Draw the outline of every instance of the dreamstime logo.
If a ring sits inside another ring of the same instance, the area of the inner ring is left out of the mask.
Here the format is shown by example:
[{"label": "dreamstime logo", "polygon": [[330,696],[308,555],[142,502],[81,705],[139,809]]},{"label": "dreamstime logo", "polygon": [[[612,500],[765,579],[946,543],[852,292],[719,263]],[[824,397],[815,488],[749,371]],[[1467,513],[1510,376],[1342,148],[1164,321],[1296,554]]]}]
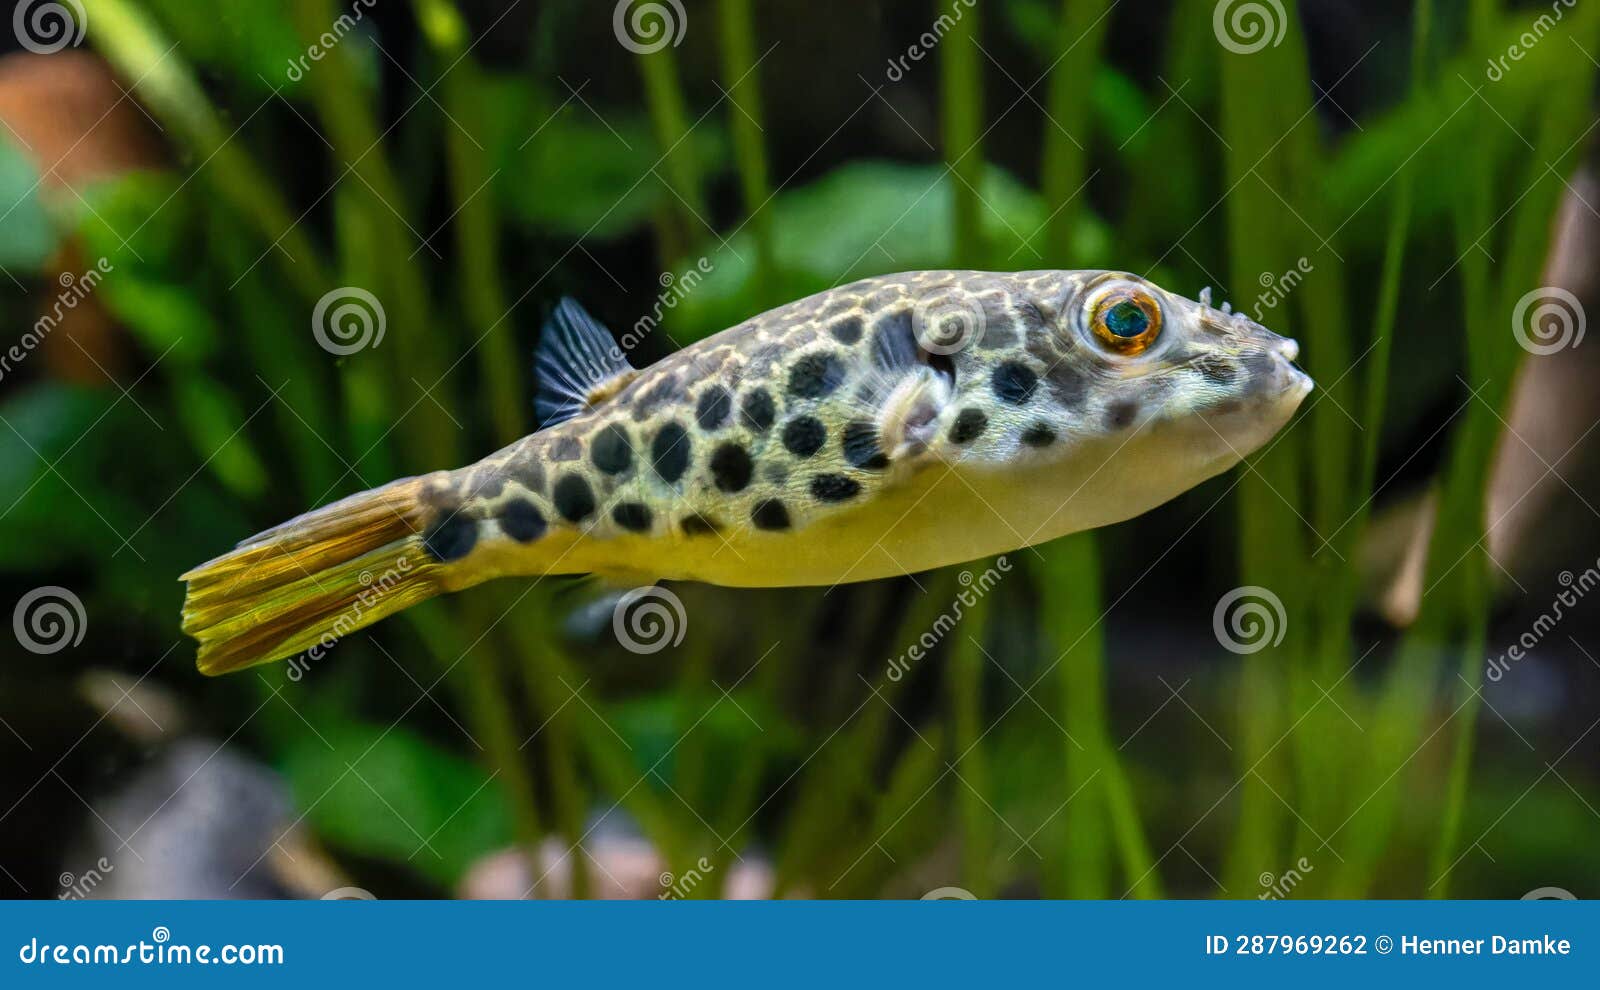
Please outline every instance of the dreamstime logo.
[{"label": "dreamstime logo", "polygon": [[83,40],[87,25],[87,16],[80,0],[17,0],[13,16],[14,34],[23,48],[36,54],[47,55],[59,52],[67,47],[79,45]]},{"label": "dreamstime logo", "polygon": [[672,591],[659,586],[647,586],[629,591],[619,599],[613,611],[612,626],[618,642],[629,651],[641,655],[653,654],[669,646],[677,647],[686,635],[687,618],[683,603]]},{"label": "dreamstime logo", "polygon": [[922,896],[920,900],[977,900],[976,895],[964,888],[953,886],[947,886],[931,890]]},{"label": "dreamstime logo", "polygon": [[701,856],[692,867],[678,877],[669,871],[662,872],[657,879],[663,891],[657,895],[659,900],[677,900],[685,898],[694,891],[715,868],[714,864],[706,857]]},{"label": "dreamstime logo", "polygon": [[334,889],[322,895],[321,900],[357,900],[370,901],[377,900],[376,896],[366,889],[353,886],[347,886]]},{"label": "dreamstime logo", "polygon": [[1300,857],[1292,867],[1279,876],[1264,870],[1258,877],[1259,884],[1264,888],[1262,893],[1258,894],[1258,900],[1281,900],[1294,891],[1303,881],[1305,875],[1314,871],[1314,867],[1306,857]]},{"label": "dreamstime logo", "polygon": [[635,54],[652,54],[670,45],[675,47],[682,43],[687,27],[687,15],[680,0],[618,0],[613,13],[613,29],[618,42]]},{"label": "dreamstime logo", "polygon": [[992,567],[988,568],[980,575],[974,575],[970,569],[959,572],[958,581],[962,587],[945,611],[941,613],[931,626],[899,656],[889,661],[885,676],[891,681],[898,682],[911,670],[912,664],[925,658],[953,630],[969,609],[993,589],[1012,568],[1007,556],[999,556]]},{"label": "dreamstime logo", "polygon": [[325,351],[338,356],[348,356],[369,347],[375,348],[380,345],[386,330],[386,314],[380,302],[371,292],[355,286],[345,286],[327,292],[317,303],[312,314],[312,329],[317,342]]},{"label": "dreamstime logo", "polygon": [[908,47],[905,53],[897,58],[889,58],[885,77],[892,82],[900,82],[910,71],[909,62],[919,62],[934,50],[947,34],[964,17],[966,10],[975,8],[977,0],[951,0],[948,12],[942,13],[922,35]]},{"label": "dreamstime logo", "polygon": [[300,57],[289,61],[286,75],[289,80],[299,82],[310,70],[310,62],[319,62],[343,40],[364,18],[367,10],[374,6],[378,0],[354,0],[349,12],[341,13],[331,26],[316,39]]},{"label": "dreamstime logo", "polygon": [[1220,44],[1229,51],[1239,54],[1253,54],[1270,46],[1275,47],[1282,42],[1287,26],[1287,16],[1281,0],[1218,0],[1213,13],[1214,32]]},{"label": "dreamstime logo", "polygon": [[1531,625],[1499,657],[1488,660],[1486,676],[1490,681],[1498,683],[1516,664],[1527,658],[1581,600],[1600,585],[1600,559],[1577,575],[1569,569],[1558,573],[1557,580],[1563,590],[1558,592],[1548,608],[1535,618]]},{"label": "dreamstime logo", "polygon": [[1218,601],[1213,614],[1213,631],[1219,643],[1232,652],[1243,655],[1255,653],[1270,646],[1275,647],[1281,643],[1286,633],[1287,617],[1281,599],[1269,589],[1258,586],[1244,586],[1230,591]]},{"label": "dreamstime logo", "polygon": [[948,355],[958,353],[983,336],[986,326],[986,315],[981,302],[970,296],[942,296],[920,299],[913,308],[912,315],[914,336],[923,350],[931,354]]},{"label": "dreamstime logo", "polygon": [[1574,900],[1578,899],[1573,893],[1563,888],[1550,886],[1534,889],[1523,895],[1521,900]]},{"label": "dreamstime logo", "polygon": [[1571,292],[1561,287],[1543,286],[1524,294],[1515,305],[1512,316],[1512,331],[1518,342],[1526,351],[1536,355],[1548,355],[1581,344],[1586,331],[1586,314],[1578,298]]},{"label": "dreamstime logo", "polygon": [[[658,281],[662,291],[657,296],[650,313],[640,317],[612,348],[609,355],[613,363],[625,360],[625,356],[658,328],[664,317],[664,311],[673,309],[693,292],[714,269],[715,265],[707,256],[701,256],[695,264],[685,269],[680,276],[666,271],[660,275]],[[584,369],[592,378],[604,376],[605,369]]]},{"label": "dreamstime logo", "polygon": [[16,638],[23,647],[33,653],[43,655],[53,654],[69,646],[76,647],[83,640],[87,627],[86,614],[81,600],[70,590],[59,586],[44,586],[29,592],[18,601],[13,614],[13,628]]},{"label": "dreamstime logo", "polygon": [[1563,19],[1565,12],[1575,7],[1577,0],[1551,0],[1549,13],[1542,13],[1534,20],[1531,30],[1525,31],[1507,49],[1501,56],[1489,59],[1486,75],[1491,82],[1501,81],[1509,70],[1508,62],[1519,62]]},{"label": "dreamstime logo", "polygon": [[369,611],[377,608],[383,599],[405,580],[411,569],[410,558],[400,556],[394,566],[377,575],[368,570],[361,571],[358,576],[359,590],[348,606],[323,633],[319,640],[303,653],[290,659],[287,666],[287,675],[291,681],[299,682],[310,669],[312,663],[320,661],[337,643],[341,638],[360,627],[362,616]]},{"label": "dreamstime logo", "polygon": [[1295,264],[1279,276],[1269,272],[1264,272],[1257,278],[1263,290],[1256,298],[1253,310],[1253,316],[1257,323],[1263,322],[1265,311],[1274,309],[1286,299],[1291,292],[1301,284],[1305,276],[1314,271],[1314,266],[1303,255]]},{"label": "dreamstime logo", "polygon": [[23,333],[19,339],[0,355],[0,380],[14,370],[13,365],[19,365],[59,327],[69,311],[73,310],[90,295],[115,267],[107,258],[101,257],[94,266],[89,267],[80,276],[69,272],[61,272],[57,280],[61,289],[50,311],[42,313],[29,330]]},{"label": "dreamstime logo", "polygon": [[106,875],[114,872],[115,867],[107,857],[100,857],[95,865],[81,875],[75,875],[69,871],[63,871],[58,878],[58,883],[61,889],[57,899],[64,900],[78,900],[85,899],[104,882]]}]

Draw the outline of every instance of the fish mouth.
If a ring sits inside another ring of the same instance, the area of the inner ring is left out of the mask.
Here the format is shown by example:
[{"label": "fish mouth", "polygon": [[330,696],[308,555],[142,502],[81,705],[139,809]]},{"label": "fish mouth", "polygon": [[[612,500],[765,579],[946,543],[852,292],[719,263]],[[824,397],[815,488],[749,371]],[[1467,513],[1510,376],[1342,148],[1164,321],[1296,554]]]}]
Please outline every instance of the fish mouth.
[{"label": "fish mouth", "polygon": [[1296,406],[1315,389],[1315,381],[1296,363],[1300,353],[1299,343],[1291,338],[1282,338],[1277,344],[1275,351],[1281,362],[1280,375],[1284,382],[1279,394],[1282,398]]}]

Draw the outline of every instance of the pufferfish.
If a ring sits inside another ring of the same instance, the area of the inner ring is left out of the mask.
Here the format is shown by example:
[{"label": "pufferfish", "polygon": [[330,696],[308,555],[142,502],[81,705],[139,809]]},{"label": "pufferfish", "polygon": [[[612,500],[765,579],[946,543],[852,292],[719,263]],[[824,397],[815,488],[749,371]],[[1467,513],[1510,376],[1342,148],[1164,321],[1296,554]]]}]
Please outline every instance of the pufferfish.
[{"label": "pufferfish", "polygon": [[1299,346],[1238,313],[1212,307],[1208,289],[1192,301],[1122,272],[1045,270],[1024,272],[924,271],[864,279],[764,312],[639,370],[631,366],[612,335],[571,299],[562,299],[542,332],[535,356],[541,429],[469,466],[400,480],[334,502],[248,539],[189,573],[182,628],[199,640],[198,668],[215,675],[332,644],[337,638],[423,600],[501,577],[590,573],[634,585],[668,579],[747,587],[831,585],[911,573],[1005,552],[1137,516],[1237,463],[1282,428],[1314,384],[1295,364]]}]

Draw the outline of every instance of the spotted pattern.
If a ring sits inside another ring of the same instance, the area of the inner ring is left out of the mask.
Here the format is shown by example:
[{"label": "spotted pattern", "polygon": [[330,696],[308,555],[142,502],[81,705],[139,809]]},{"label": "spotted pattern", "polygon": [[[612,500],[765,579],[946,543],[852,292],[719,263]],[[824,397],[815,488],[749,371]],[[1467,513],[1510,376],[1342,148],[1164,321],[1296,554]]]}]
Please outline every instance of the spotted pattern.
[{"label": "spotted pattern", "polygon": [[625,472],[632,465],[633,455],[630,437],[625,427],[620,424],[612,423],[601,429],[591,443],[591,459],[595,466],[605,474],[614,475]]},{"label": "spotted pattern", "polygon": [[531,543],[544,535],[548,526],[547,520],[537,507],[527,498],[515,498],[499,510],[498,519],[501,530],[512,539],[520,543]]},{"label": "spotted pattern", "polygon": [[819,419],[809,416],[802,416],[789,421],[783,430],[782,441],[786,450],[798,458],[809,458],[818,452],[826,442],[827,433],[825,425]]},{"label": "spotted pattern", "polygon": [[696,410],[696,422],[701,430],[709,432],[717,430],[727,424],[732,408],[732,396],[728,389],[721,385],[712,385],[704,390],[699,397]]},{"label": "spotted pattern", "polygon": [[[801,530],[828,514],[858,511],[878,491],[915,475],[922,464],[997,461],[1016,456],[1049,457],[1065,445],[1063,422],[1114,432],[1132,427],[1145,407],[1162,402],[1156,378],[1127,391],[1092,354],[1092,344],[1071,331],[1075,293],[1091,273],[1035,272],[1009,276],[958,272],[925,272],[863,280],[762,314],[624,377],[613,395],[565,422],[533,435],[466,472],[440,473],[442,488],[423,497],[437,518],[422,540],[437,561],[460,560],[490,539],[532,545],[574,526],[588,539],[653,533],[674,539],[739,538],[740,533]],[[983,313],[983,334],[955,354],[931,355],[916,340],[913,313],[929,299],[947,299]],[[1194,350],[1173,359],[1189,380],[1227,387],[1262,371],[1260,358]]]},{"label": "spotted pattern", "polygon": [[465,557],[474,547],[477,541],[477,526],[473,520],[457,512],[451,512],[436,523],[424,536],[424,546],[433,559],[441,563],[448,563]]},{"label": "spotted pattern", "polygon": [[596,506],[593,490],[589,482],[581,475],[567,474],[557,481],[552,493],[555,507],[558,513],[569,522],[575,523],[583,521],[594,513]]}]

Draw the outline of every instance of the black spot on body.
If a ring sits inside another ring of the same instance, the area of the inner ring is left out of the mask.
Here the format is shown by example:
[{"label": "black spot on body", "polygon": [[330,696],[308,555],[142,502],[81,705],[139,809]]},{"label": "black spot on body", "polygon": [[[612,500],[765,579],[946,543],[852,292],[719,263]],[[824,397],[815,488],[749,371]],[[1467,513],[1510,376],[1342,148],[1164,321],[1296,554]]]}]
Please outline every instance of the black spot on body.
[{"label": "black spot on body", "polygon": [[843,475],[833,474],[817,475],[811,481],[811,492],[813,497],[822,502],[834,503],[848,501],[860,493],[861,485],[853,479]]},{"label": "black spot on body", "polygon": [[685,535],[692,536],[698,536],[716,534],[720,529],[720,525],[715,520],[697,513],[685,517],[680,522],[680,528]]},{"label": "black spot on body", "polygon": [[571,474],[564,476],[556,482],[552,494],[553,502],[557,511],[568,521],[576,523],[592,515],[595,509],[595,499],[588,481],[579,475]]},{"label": "black spot on body", "polygon": [[755,504],[750,518],[757,529],[768,531],[786,530],[790,527],[791,522],[787,509],[781,501],[776,499],[767,499]]},{"label": "black spot on body", "polygon": [[658,475],[668,483],[676,483],[688,468],[691,450],[689,436],[684,427],[674,421],[663,426],[657,433],[652,444],[651,454],[654,467]]},{"label": "black spot on body", "polygon": [[735,493],[741,491],[749,485],[753,471],[752,461],[747,451],[741,446],[735,443],[726,443],[719,446],[712,455],[710,465],[714,481],[718,489],[726,493]]},{"label": "black spot on body", "polygon": [[830,352],[815,352],[803,356],[796,361],[790,371],[788,391],[799,398],[822,398],[834,392],[845,379],[846,373],[844,365],[837,354]]},{"label": "black spot on body", "polygon": [[765,433],[773,424],[776,412],[772,396],[764,389],[756,389],[745,396],[741,405],[740,416],[741,423],[748,429],[757,433]]},{"label": "black spot on body", "polygon": [[722,385],[712,385],[700,394],[696,409],[696,420],[701,429],[707,431],[717,430],[727,423],[732,409],[732,394]]},{"label": "black spot on body", "polygon": [[847,345],[853,345],[861,339],[863,331],[862,319],[858,316],[849,316],[832,324],[829,329],[832,336],[841,343]]},{"label": "black spot on body", "polygon": [[988,419],[984,412],[976,408],[966,408],[959,413],[949,431],[949,439],[956,444],[967,444],[978,438],[986,428]]},{"label": "black spot on body", "polygon": [[652,521],[652,514],[650,509],[643,504],[635,502],[624,502],[616,505],[612,511],[612,518],[620,526],[630,531],[637,532],[646,532],[650,529]]},{"label": "black spot on body", "polygon": [[872,470],[882,470],[888,466],[889,458],[880,448],[876,425],[870,421],[858,420],[847,424],[842,431],[841,444],[845,458],[852,466]]},{"label": "black spot on body", "polygon": [[1222,359],[1212,358],[1195,361],[1195,367],[1203,378],[1216,384],[1226,386],[1233,384],[1238,377],[1239,367],[1233,363]]},{"label": "black spot on body", "polygon": [[1038,422],[1027,428],[1021,436],[1021,441],[1026,445],[1037,448],[1047,447],[1056,440],[1057,434],[1055,430],[1046,423]]},{"label": "black spot on body", "polygon": [[477,538],[477,526],[473,520],[459,514],[451,513],[440,520],[424,535],[424,545],[431,556],[438,562],[447,563],[463,558],[474,548]]},{"label": "black spot on body", "polygon": [[527,499],[517,498],[499,510],[498,517],[500,528],[507,536],[520,543],[534,542],[547,531],[547,522],[541,512]]},{"label": "black spot on body", "polygon": [[465,490],[466,497],[473,499],[493,499],[501,493],[505,479],[504,473],[497,467],[485,467],[471,471]]},{"label": "black spot on body", "polygon": [[1030,399],[1036,389],[1038,377],[1034,371],[1025,365],[1015,361],[1007,361],[997,366],[992,373],[991,386],[996,396],[1003,401],[1015,405],[1022,405]]},{"label": "black spot on body", "polygon": [[625,427],[615,422],[605,427],[595,435],[591,442],[591,460],[598,469],[607,474],[620,474],[628,469],[632,462],[632,449],[630,437]]},{"label": "black spot on body", "polygon": [[554,438],[549,448],[549,457],[551,461],[560,463],[577,460],[582,456],[582,445],[576,438],[569,435],[561,435]]},{"label": "black spot on body", "polygon": [[815,454],[826,442],[826,428],[820,420],[809,416],[800,416],[788,422],[783,430],[782,441],[787,451],[801,458],[808,458]]},{"label": "black spot on body", "polygon": [[644,421],[654,414],[660,406],[680,396],[681,391],[675,374],[667,373],[660,380],[640,393],[633,403],[633,417],[635,421]]},{"label": "black spot on body", "polygon": [[882,369],[891,370],[909,367],[915,363],[919,349],[915,336],[911,312],[907,310],[898,310],[881,316],[875,323],[873,348],[873,361]]},{"label": "black spot on body", "polygon": [[1110,403],[1106,408],[1104,420],[1106,427],[1113,430],[1121,430],[1132,424],[1138,415],[1139,409],[1138,403],[1130,400],[1120,400]]},{"label": "black spot on body", "polygon": [[1081,373],[1068,362],[1062,361],[1051,367],[1046,376],[1054,400],[1062,407],[1073,410],[1081,409],[1089,390],[1089,383]]}]

